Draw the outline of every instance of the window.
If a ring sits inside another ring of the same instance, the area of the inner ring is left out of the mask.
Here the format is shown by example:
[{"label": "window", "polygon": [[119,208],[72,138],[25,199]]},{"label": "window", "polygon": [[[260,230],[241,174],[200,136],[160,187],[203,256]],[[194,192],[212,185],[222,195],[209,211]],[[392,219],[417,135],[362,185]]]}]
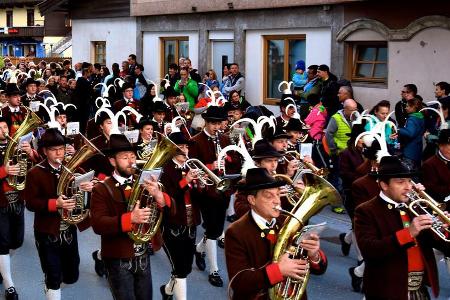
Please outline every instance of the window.
[{"label": "window", "polygon": [[15,56],[14,45],[8,45],[8,54],[6,55],[11,56]]},{"label": "window", "polygon": [[161,61],[164,63],[161,67],[161,77],[164,77],[168,72],[168,65],[174,63],[178,64],[179,57],[189,58],[189,37],[162,37],[161,39],[162,57]]},{"label": "window", "polygon": [[9,27],[13,27],[13,11],[6,11],[6,26]]},{"label": "window", "polygon": [[35,26],[34,9],[27,9],[27,26]]},{"label": "window", "polygon": [[287,36],[264,36],[264,94],[264,104],[276,104],[282,96],[278,89],[279,84],[283,81],[290,81],[294,72],[295,65],[298,60],[305,60],[306,44],[305,35],[291,35]]},{"label": "window", "polygon": [[106,65],[106,42],[104,41],[94,41],[96,42],[91,42],[93,43],[94,57],[94,63],[98,63],[102,65]]},{"label": "window", "polygon": [[351,80],[357,82],[382,83],[387,83],[388,69],[388,52],[387,43],[383,42],[379,43],[360,42],[356,43],[350,43],[348,46],[348,63],[351,65],[346,68],[351,71]]}]

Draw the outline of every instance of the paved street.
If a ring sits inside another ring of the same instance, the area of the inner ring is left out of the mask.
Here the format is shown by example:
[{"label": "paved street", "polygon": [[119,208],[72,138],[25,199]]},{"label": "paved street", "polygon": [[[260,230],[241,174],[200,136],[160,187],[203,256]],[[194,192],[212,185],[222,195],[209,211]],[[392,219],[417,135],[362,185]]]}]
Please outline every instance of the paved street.
[{"label": "paved street", "polygon": [[[347,269],[356,263],[355,255],[353,250],[348,258],[341,255],[337,237],[339,232],[345,231],[349,226],[349,222],[346,216],[333,214],[326,208],[322,213],[312,219],[313,223],[327,221],[329,227],[323,234],[322,248],[326,251],[329,261],[328,271],[322,276],[312,278],[308,286],[308,293],[309,299],[340,299],[351,300],[362,299],[362,295],[351,291],[350,280]],[[34,243],[32,228],[33,214],[26,212],[26,231],[24,245],[13,254],[12,261],[13,277],[21,299],[44,299],[44,290],[43,277]],[[100,238],[89,230],[78,235],[81,260],[80,271],[80,279],[76,284],[62,287],[62,299],[79,299],[88,300],[93,299],[97,300],[112,299],[105,279],[100,278],[95,274],[91,252],[99,246]],[[188,299],[213,299],[218,300],[227,299],[226,292],[226,283],[224,288],[217,288],[210,285],[207,280],[207,272],[201,272],[194,266],[192,274],[188,277]],[[161,250],[152,257],[153,278],[155,299],[160,299],[159,286],[169,279],[169,267],[168,260]],[[450,299],[450,276],[444,271],[444,262],[439,262],[441,290],[441,300]],[[219,249],[219,264],[222,276],[226,278],[223,250]]]}]

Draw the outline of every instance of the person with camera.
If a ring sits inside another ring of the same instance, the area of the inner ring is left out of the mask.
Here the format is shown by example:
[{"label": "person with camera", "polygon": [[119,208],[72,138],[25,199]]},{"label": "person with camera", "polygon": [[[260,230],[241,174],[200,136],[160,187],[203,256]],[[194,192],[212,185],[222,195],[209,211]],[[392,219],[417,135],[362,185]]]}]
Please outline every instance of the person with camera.
[{"label": "person with camera", "polygon": [[193,111],[196,101],[197,103],[198,91],[198,86],[197,82],[190,77],[188,68],[181,68],[180,73],[180,75],[181,79],[177,81],[174,88],[175,92],[176,92],[180,94],[182,93],[185,97],[187,102],[189,102],[189,109]]}]

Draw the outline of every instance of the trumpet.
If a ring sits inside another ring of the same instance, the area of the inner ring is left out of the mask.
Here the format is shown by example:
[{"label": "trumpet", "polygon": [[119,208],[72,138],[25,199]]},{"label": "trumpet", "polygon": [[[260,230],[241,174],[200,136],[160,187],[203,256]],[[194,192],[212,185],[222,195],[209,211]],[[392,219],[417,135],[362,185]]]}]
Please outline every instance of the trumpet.
[{"label": "trumpet", "polygon": [[[441,208],[441,204],[437,202],[430,196],[426,193],[413,188],[413,190],[407,194],[409,199],[408,208],[415,216],[423,215],[427,215],[431,217],[433,222],[431,229],[438,237],[446,242],[450,242],[450,231],[449,227],[445,227],[445,225],[450,225],[450,219],[444,212]],[[415,185],[414,181],[412,185]]]},{"label": "trumpet", "polygon": [[288,163],[293,160],[297,160],[297,166],[299,170],[295,176],[293,177],[296,178],[299,176],[299,172],[306,170],[309,170],[316,175],[321,177],[325,177],[329,174],[329,170],[325,168],[319,168],[308,162],[303,160],[301,157],[300,153],[296,151],[286,151],[285,156],[282,158]]},{"label": "trumpet", "polygon": [[186,167],[191,170],[196,170],[198,174],[197,178],[202,184],[207,186],[211,186],[215,185],[218,191],[223,191],[227,190],[230,186],[231,180],[226,178],[222,179],[216,175],[203,164],[200,160],[196,159],[188,159],[185,163]]}]

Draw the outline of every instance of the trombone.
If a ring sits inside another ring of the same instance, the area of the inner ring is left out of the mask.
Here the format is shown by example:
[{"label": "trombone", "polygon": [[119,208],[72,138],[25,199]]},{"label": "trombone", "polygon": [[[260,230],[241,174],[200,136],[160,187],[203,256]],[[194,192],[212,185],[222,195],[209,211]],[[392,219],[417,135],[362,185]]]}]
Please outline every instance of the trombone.
[{"label": "trombone", "polygon": [[203,185],[207,186],[211,186],[215,185],[218,191],[225,191],[230,187],[231,181],[230,179],[226,178],[221,179],[205,166],[200,160],[193,158],[186,160],[185,165],[189,170],[197,171],[197,178]]}]

